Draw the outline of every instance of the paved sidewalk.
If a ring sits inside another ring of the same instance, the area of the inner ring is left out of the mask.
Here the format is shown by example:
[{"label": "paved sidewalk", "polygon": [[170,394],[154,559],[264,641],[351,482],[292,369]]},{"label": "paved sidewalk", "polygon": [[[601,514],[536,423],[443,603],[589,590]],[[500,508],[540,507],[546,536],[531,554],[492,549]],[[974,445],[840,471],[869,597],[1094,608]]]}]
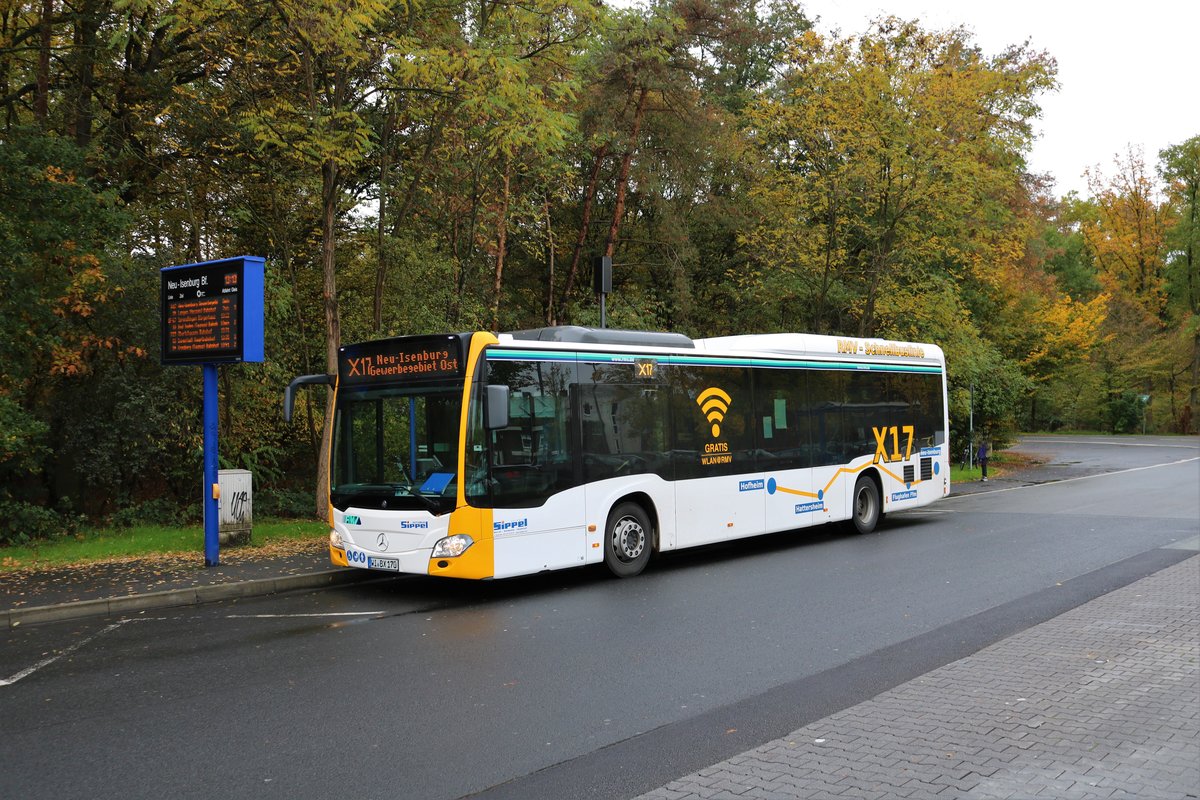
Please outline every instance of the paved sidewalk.
[{"label": "paved sidewalk", "polygon": [[332,566],[324,538],[282,550],[246,548],[226,548],[221,551],[221,565],[205,568],[201,554],[183,554],[37,570],[0,573],[0,629],[22,625],[207,602],[238,597],[256,596],[297,589],[314,588],[380,577],[380,573]]},{"label": "paved sidewalk", "polygon": [[861,703],[731,759],[682,778],[644,796],[640,800],[710,800],[859,798],[1123,798],[1179,800],[1200,797],[1200,556],[1195,556]]}]

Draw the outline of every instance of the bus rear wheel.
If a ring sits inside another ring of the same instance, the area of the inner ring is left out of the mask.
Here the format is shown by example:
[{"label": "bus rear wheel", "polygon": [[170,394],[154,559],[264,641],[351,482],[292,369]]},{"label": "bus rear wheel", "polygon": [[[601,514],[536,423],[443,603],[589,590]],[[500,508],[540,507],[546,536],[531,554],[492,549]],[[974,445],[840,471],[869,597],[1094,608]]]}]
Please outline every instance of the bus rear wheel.
[{"label": "bus rear wheel", "polygon": [[881,506],[879,489],[874,480],[866,476],[860,476],[855,484],[852,502],[852,522],[857,532],[861,534],[871,533],[875,528],[881,516]]},{"label": "bus rear wheel", "polygon": [[637,503],[625,502],[615,507],[609,516],[606,528],[604,550],[604,561],[609,570],[617,577],[632,577],[642,572],[648,563],[652,548],[652,530],[646,512]]}]

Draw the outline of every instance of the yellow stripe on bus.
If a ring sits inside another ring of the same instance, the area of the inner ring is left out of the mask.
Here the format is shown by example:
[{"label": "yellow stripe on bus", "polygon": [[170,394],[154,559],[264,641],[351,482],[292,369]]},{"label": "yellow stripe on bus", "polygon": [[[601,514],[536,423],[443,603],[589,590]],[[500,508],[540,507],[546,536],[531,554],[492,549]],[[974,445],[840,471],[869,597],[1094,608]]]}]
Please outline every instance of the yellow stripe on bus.
[{"label": "yellow stripe on bus", "polygon": [[873,465],[882,472],[900,483],[907,483],[912,486],[916,486],[924,481],[918,480],[906,482],[902,478],[878,463],[868,463],[855,468],[839,467],[821,492],[815,493],[785,487],[777,485],[775,491],[815,499],[820,499],[826,495],[842,474],[856,474]]}]

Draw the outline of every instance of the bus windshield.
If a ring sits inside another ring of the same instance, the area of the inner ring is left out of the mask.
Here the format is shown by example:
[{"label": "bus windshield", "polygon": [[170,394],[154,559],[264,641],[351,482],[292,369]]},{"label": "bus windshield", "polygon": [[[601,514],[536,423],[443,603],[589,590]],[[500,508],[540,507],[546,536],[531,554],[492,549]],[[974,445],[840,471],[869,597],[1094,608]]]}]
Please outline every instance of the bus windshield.
[{"label": "bus windshield", "polygon": [[339,392],[335,422],[331,482],[331,503],[342,511],[350,507],[402,510],[426,510],[438,515],[455,508],[457,459],[463,388],[460,382],[423,382],[396,386],[354,388]]}]

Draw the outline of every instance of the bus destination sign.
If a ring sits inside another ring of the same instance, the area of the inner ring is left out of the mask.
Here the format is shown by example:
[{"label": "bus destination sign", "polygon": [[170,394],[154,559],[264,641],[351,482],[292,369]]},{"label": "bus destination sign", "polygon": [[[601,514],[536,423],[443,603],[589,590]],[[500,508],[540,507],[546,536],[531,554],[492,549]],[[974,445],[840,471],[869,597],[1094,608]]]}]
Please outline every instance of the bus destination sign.
[{"label": "bus destination sign", "polygon": [[381,381],[462,377],[465,373],[462,336],[454,335],[402,337],[362,343],[342,348],[339,361],[340,381],[343,385]]},{"label": "bus destination sign", "polygon": [[161,272],[162,346],[161,362],[167,365],[263,361],[263,258],[239,257],[217,261],[165,268]]}]

